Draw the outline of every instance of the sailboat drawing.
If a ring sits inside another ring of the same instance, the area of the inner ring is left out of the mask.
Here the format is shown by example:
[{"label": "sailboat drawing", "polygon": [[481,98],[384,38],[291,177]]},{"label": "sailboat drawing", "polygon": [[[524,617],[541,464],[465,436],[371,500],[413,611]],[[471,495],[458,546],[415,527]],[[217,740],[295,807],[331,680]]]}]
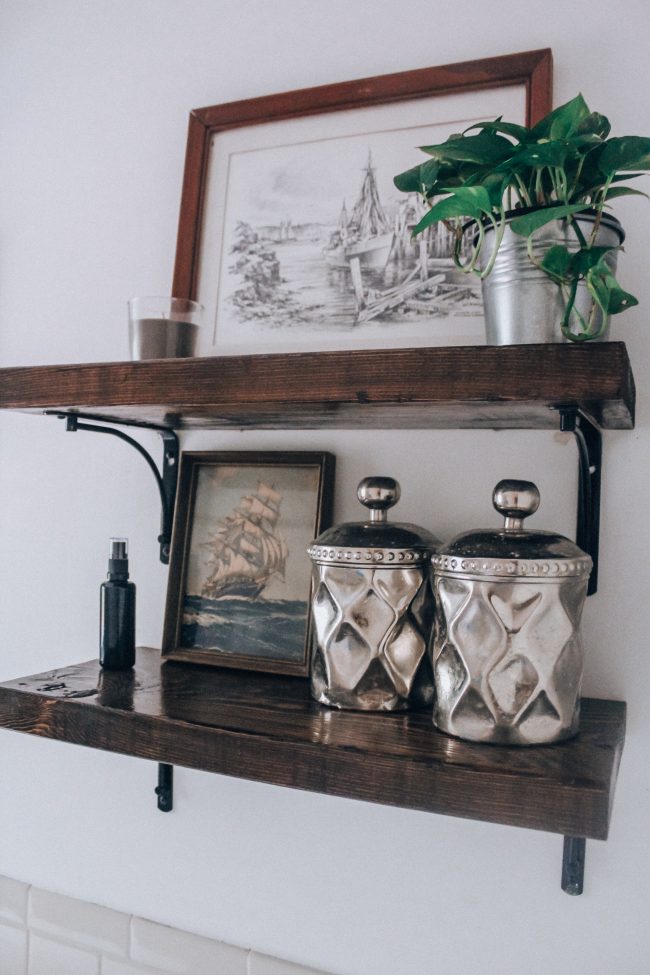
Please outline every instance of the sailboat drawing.
[{"label": "sailboat drawing", "polygon": [[268,583],[275,577],[284,578],[288,549],[286,541],[278,529],[282,494],[269,485],[261,481],[256,490],[242,497],[232,512],[219,522],[216,531],[202,546],[209,551],[208,563],[209,573],[202,585],[200,595],[209,599],[235,598],[254,599],[260,595]]},{"label": "sailboat drawing", "polygon": [[344,201],[336,228],[323,252],[326,262],[333,267],[348,267],[351,259],[358,258],[362,268],[382,269],[387,263],[392,248],[394,237],[393,229],[380,201],[371,154],[369,153],[367,165],[364,170],[364,177],[359,197],[349,218]]}]

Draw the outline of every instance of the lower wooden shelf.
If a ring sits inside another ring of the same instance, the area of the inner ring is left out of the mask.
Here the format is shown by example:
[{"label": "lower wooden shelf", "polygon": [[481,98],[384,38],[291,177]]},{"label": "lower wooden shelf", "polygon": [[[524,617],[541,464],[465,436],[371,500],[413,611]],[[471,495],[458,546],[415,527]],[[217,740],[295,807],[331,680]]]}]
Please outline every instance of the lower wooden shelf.
[{"label": "lower wooden shelf", "polygon": [[241,672],[161,661],[159,650],[139,648],[133,672],[107,672],[92,661],[0,684],[0,727],[166,763],[333,795],[443,814],[554,832],[573,837],[605,839],[608,833],[615,783],[625,735],[625,703],[583,698],[580,736],[555,746],[520,748],[470,744],[447,737],[433,727],[430,713],[372,714],[333,711],[311,701],[306,680]]}]

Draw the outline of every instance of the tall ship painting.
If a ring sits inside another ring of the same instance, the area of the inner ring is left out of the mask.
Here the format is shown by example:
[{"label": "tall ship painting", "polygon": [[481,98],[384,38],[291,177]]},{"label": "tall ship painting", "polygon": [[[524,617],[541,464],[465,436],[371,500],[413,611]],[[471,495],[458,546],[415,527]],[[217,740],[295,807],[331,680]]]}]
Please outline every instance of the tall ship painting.
[{"label": "tall ship painting", "polygon": [[254,660],[256,669],[275,669],[280,652],[284,664],[301,672],[305,661],[309,606],[309,570],[303,573],[297,553],[304,553],[303,562],[307,561],[306,548],[314,526],[300,514],[307,505],[301,499],[301,480],[313,475],[311,469],[281,471],[278,484],[272,475],[260,472],[251,476],[244,465],[239,472],[225,463],[216,477],[199,479],[194,511],[196,536],[190,547],[186,588],[183,595],[180,641],[183,648],[211,651],[221,663],[230,658],[233,666],[250,666]]},{"label": "tall ship painting", "polygon": [[208,564],[210,571],[202,586],[201,595],[209,599],[233,598],[256,599],[271,579],[276,576],[283,578],[288,554],[287,544],[277,527],[282,495],[268,484],[260,481],[256,491],[244,496],[231,513],[220,522],[215,533],[201,546],[209,551]]},{"label": "tall ship painting", "polygon": [[393,229],[380,201],[370,152],[359,197],[349,217],[344,202],[336,229],[323,253],[326,261],[331,267],[347,267],[352,258],[358,258],[362,268],[382,269],[387,263],[392,248],[394,236]]}]

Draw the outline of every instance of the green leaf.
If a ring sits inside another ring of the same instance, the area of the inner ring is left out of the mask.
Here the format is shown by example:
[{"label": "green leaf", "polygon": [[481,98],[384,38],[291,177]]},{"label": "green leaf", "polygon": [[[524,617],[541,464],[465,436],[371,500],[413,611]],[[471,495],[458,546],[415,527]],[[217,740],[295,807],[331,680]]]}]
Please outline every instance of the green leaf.
[{"label": "green leaf", "polygon": [[419,147],[426,153],[437,159],[448,161],[474,162],[484,166],[491,166],[508,156],[512,151],[513,147],[510,141],[498,135],[484,132],[474,136],[463,136],[449,139],[440,145]]},{"label": "green leaf", "polygon": [[582,177],[571,198],[578,199],[585,199],[593,196],[602,190],[607,182],[615,183],[624,181],[646,175],[642,173],[626,173],[609,177],[599,171],[597,167],[591,164],[589,159],[582,172]]},{"label": "green leaf", "polygon": [[541,263],[541,268],[555,280],[562,282],[566,281],[569,277],[569,269],[572,255],[564,245],[553,245],[547,251]]},{"label": "green leaf", "polygon": [[442,220],[465,218],[481,219],[484,215],[491,213],[491,204],[489,195],[485,187],[459,187],[454,189],[450,195],[438,201],[425,215],[416,226],[412,232],[414,236],[433,224]]},{"label": "green leaf", "polygon": [[451,196],[437,202],[420,220],[412,230],[412,236],[414,237],[422,232],[427,228],[442,220],[450,220],[460,218],[467,216],[455,203]]},{"label": "green leaf", "polygon": [[548,167],[563,168],[569,159],[576,159],[580,156],[577,148],[565,141],[538,142],[516,148],[511,157],[498,166],[499,171],[505,171],[520,172],[527,169],[538,169]]},{"label": "green leaf", "polygon": [[480,129],[488,132],[501,133],[505,135],[510,136],[518,142],[522,143],[528,141],[530,137],[530,131],[527,127],[513,123],[504,122],[499,118],[492,122],[485,122],[477,123],[468,127],[465,131],[465,133],[475,129]]},{"label": "green leaf", "polygon": [[610,187],[605,196],[606,201],[607,200],[627,195],[637,195],[649,198],[647,193],[628,187],[623,187]]},{"label": "green leaf", "polygon": [[575,191],[583,198],[602,190],[607,183],[630,179],[640,175],[635,170],[650,170],[650,138],[630,137],[617,138],[602,143],[586,154],[579,184]]},{"label": "green leaf", "polygon": [[650,138],[631,136],[613,138],[602,144],[602,150],[598,153],[597,160],[599,169],[608,176],[622,171],[645,170],[650,169]]},{"label": "green leaf", "polygon": [[508,223],[513,232],[521,236],[528,237],[549,222],[589,209],[589,204],[581,204],[561,205],[541,208],[513,219]]},{"label": "green leaf", "polygon": [[591,269],[600,265],[607,253],[617,248],[603,247],[582,248],[576,252],[569,250],[565,245],[557,245],[550,246],[540,263],[543,270],[556,280],[567,284],[577,278],[586,277]]},{"label": "green leaf", "polygon": [[638,300],[632,295],[626,292],[621,288],[607,264],[602,260],[588,272],[586,280],[588,288],[594,299],[604,312],[611,315],[620,313],[628,308],[638,304]]},{"label": "green leaf", "polygon": [[617,247],[612,247],[592,246],[594,247],[581,248],[572,255],[570,263],[569,272],[572,277],[576,277],[587,276],[589,271],[593,268],[599,265],[607,254],[617,250]]},{"label": "green leaf", "polygon": [[421,165],[419,164],[397,175],[393,179],[394,184],[398,190],[408,193],[420,193],[422,188],[420,176]]},{"label": "green leaf", "polygon": [[466,211],[467,215],[474,216],[481,213],[490,214],[492,210],[492,205],[488,191],[484,186],[466,186],[453,189],[453,197],[460,207],[470,207],[473,212]]},{"label": "green leaf", "polygon": [[606,139],[609,134],[611,127],[609,120],[604,116],[596,112],[592,112],[580,122],[576,130],[577,135],[590,137],[594,140],[599,141]]},{"label": "green leaf", "polygon": [[496,173],[491,173],[481,179],[481,185],[485,188],[488,193],[492,210],[501,210],[504,194],[507,188],[509,181],[509,176]]},{"label": "green leaf", "polygon": [[[420,165],[419,170],[420,191],[427,197],[433,197],[439,190],[439,179],[443,166],[438,160],[430,159]],[[446,177],[449,178],[448,172]]]},{"label": "green leaf", "polygon": [[581,124],[591,113],[582,95],[578,94],[575,98],[552,111],[531,129],[532,138],[536,140],[545,139],[564,139],[575,133]]}]

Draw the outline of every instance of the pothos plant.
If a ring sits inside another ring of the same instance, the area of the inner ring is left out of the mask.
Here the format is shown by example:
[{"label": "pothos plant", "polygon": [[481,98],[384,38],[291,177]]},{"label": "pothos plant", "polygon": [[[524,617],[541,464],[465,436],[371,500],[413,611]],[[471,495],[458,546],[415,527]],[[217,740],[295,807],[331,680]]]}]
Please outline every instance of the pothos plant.
[{"label": "pothos plant", "polygon": [[[639,302],[620,287],[605,257],[617,247],[598,246],[598,232],[605,209],[614,198],[630,194],[647,195],[619,183],[650,169],[650,138],[631,136],[609,138],[610,124],[606,117],[590,110],[581,94],[529,127],[497,120],[478,123],[438,144],[421,148],[431,158],[393,178],[400,191],[420,194],[429,208],[412,232],[415,236],[441,220],[454,234],[453,261],[462,270],[486,277],[494,266],[506,226],[526,240],[529,258],[560,286],[566,303],[561,325],[565,338],[578,342],[600,337],[609,317]],[[570,223],[576,238],[576,246],[554,243],[536,256],[533,250],[536,232],[556,219]],[[577,287],[583,281],[593,301],[587,319],[575,307]],[[591,232],[585,232],[575,216],[588,210],[592,215]],[[491,252],[483,254],[488,229],[494,230]],[[578,318],[580,331],[574,333],[570,326],[573,311]],[[462,244],[468,231],[473,239],[468,254]],[[602,325],[595,326],[597,308],[602,310]]]}]

